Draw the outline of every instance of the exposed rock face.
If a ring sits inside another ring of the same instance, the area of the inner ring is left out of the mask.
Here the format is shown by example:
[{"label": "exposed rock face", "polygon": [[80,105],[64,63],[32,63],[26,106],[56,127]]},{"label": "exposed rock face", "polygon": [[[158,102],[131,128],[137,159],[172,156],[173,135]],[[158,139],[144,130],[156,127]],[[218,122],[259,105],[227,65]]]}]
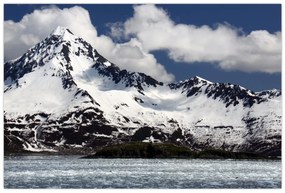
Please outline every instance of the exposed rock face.
[{"label": "exposed rock face", "polygon": [[20,58],[4,63],[4,125],[5,151],[62,151],[66,149],[90,149],[113,143],[136,141],[168,142],[181,144],[197,150],[211,148],[235,151],[262,153],[268,155],[281,155],[281,91],[277,90],[254,92],[237,85],[226,83],[215,83],[196,77],[187,80],[169,84],[162,83],[143,73],[133,72],[122,70],[99,54],[92,46],[81,38],[75,36],[67,29],[59,27],[52,34],[29,50]]}]

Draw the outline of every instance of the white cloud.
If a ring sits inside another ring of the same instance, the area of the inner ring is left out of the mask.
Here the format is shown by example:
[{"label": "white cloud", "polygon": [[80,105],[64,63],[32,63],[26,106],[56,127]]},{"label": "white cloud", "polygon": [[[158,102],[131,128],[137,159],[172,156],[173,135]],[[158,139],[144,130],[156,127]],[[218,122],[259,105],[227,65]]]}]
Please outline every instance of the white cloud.
[{"label": "white cloud", "polygon": [[76,34],[79,36],[84,35],[87,39],[89,41],[97,37],[97,32],[94,26],[92,26],[90,19],[89,14],[86,10],[80,7],[76,6],[69,9],[64,9],[62,10],[56,7],[52,7],[40,10],[36,10],[30,14],[25,15],[20,22],[15,22],[10,20],[4,22],[4,45],[5,59],[13,59],[16,57],[18,57],[31,47],[47,36],[58,26],[65,26],[71,29],[76,30]]},{"label": "white cloud", "polygon": [[111,31],[110,31],[109,35],[114,39],[116,40],[120,40],[124,39],[124,30],[123,25],[125,25],[121,22],[117,22],[113,23],[109,23],[108,22],[107,27],[109,27]]},{"label": "white cloud", "polygon": [[154,5],[140,5],[134,7],[134,12],[133,16],[123,23],[119,22],[109,26],[111,30],[110,35],[116,40],[127,40],[123,43],[116,43],[111,38],[106,35],[99,35],[94,25],[92,25],[89,12],[80,6],[75,6],[71,8],[60,9],[54,6],[42,8],[24,16],[21,21],[17,22],[11,21],[4,21],[4,57],[6,61],[18,57],[31,47],[46,37],[58,26],[63,26],[67,27],[75,34],[83,38],[93,45],[102,55],[123,69],[142,72],[150,75],[159,80],[168,82],[173,80],[174,76],[166,71],[163,65],[159,63],[151,52],[159,50],[165,50],[168,54],[169,58],[177,62],[185,62],[190,64],[196,62],[208,62],[218,66],[222,69],[227,70],[238,70],[248,72],[265,72],[270,73],[281,72],[281,32],[271,33],[265,30],[252,31],[248,34],[241,33],[241,31],[227,24],[220,24],[214,27],[205,25],[199,26],[184,24],[178,24],[171,20],[171,19],[166,11]]},{"label": "white cloud", "polygon": [[112,58],[117,58],[117,62],[125,65],[123,66],[132,71],[137,71],[137,69],[144,69],[145,73],[152,76],[155,77],[160,80],[164,80],[167,82],[171,81],[175,78],[174,77],[173,75],[167,73],[163,66],[164,65],[159,64],[156,59],[153,55],[144,51],[143,52],[142,44],[138,41],[136,39],[132,39],[128,42],[123,44],[117,44],[115,48],[114,50],[113,48],[113,54]]},{"label": "white cloud", "polygon": [[[136,37],[141,42],[143,49],[147,51],[166,50],[170,58],[177,62],[180,61],[188,63],[201,62],[208,62],[219,65],[222,69],[229,70],[237,70],[249,72],[254,72],[258,71],[270,73],[281,72],[281,33],[277,32],[272,34],[264,30],[253,31],[247,35],[241,34],[239,30],[227,24],[220,24],[213,28],[206,25],[200,26],[181,24],[175,24],[170,18],[166,11],[153,5],[141,5],[139,6],[134,6],[134,15],[124,23],[123,31],[125,36],[129,36]],[[120,27],[119,31],[122,31],[122,27]]]},{"label": "white cloud", "polygon": [[91,23],[89,12],[80,6],[75,6],[71,8],[60,9],[54,6],[43,8],[40,10],[36,10],[30,14],[25,15],[20,22],[8,21],[4,21],[4,57],[6,61],[20,56],[24,53],[31,47],[46,37],[58,26],[64,26],[68,28],[76,35],[83,38],[87,41],[92,44],[95,49],[101,54],[112,62],[116,64],[121,68],[145,73],[152,76],[158,80],[168,82],[173,80],[174,76],[166,71],[162,65],[158,63],[154,56],[143,49],[141,43],[134,40],[121,44],[115,43],[110,37],[103,35],[98,36],[96,28]]}]

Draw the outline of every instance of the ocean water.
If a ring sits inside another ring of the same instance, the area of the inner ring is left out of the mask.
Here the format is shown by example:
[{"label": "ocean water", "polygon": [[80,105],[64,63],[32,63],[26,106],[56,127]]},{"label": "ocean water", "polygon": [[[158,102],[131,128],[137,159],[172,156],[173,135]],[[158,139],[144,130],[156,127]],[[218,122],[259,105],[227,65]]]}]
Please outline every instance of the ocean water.
[{"label": "ocean water", "polygon": [[48,156],[4,156],[4,188],[72,188],[76,189],[83,188],[156,188],[170,189],[199,188],[281,188],[281,160],[220,160],[198,159],[79,159],[80,156]]}]

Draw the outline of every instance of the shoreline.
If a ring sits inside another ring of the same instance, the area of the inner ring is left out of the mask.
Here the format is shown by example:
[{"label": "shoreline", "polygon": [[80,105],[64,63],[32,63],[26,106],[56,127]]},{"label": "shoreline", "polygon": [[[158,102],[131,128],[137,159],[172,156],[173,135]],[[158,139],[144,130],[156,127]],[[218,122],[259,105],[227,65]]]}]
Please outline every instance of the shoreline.
[{"label": "shoreline", "polygon": [[251,152],[233,152],[217,149],[206,149],[198,151],[196,150],[192,150],[187,147],[183,146],[179,146],[171,143],[158,144],[152,143],[133,142],[129,143],[119,144],[115,144],[108,146],[103,147],[96,149],[68,149],[58,149],[59,151],[55,152],[49,151],[31,152],[33,151],[11,152],[4,151],[4,157],[9,156],[79,156],[79,159],[98,159],[102,158],[107,159],[209,159],[218,160],[216,159],[224,160],[228,159],[237,160],[282,160],[282,156],[268,156]]},{"label": "shoreline", "polygon": [[48,156],[71,156],[69,157],[77,156],[79,160],[80,159],[111,159],[137,159],[149,159],[153,160],[158,159],[167,160],[167,159],[192,160],[229,160],[238,161],[247,160],[258,161],[256,160],[265,161],[282,161],[282,159],[281,157],[277,157],[257,158],[232,158],[212,157],[205,157],[201,158],[199,157],[195,158],[191,157],[157,157],[153,158],[137,157],[96,157],[90,158],[86,157],[89,155],[75,154],[51,154],[35,152],[36,153],[30,152],[32,153],[16,153],[6,154],[4,155],[4,159],[5,161],[5,157],[18,157],[23,156],[21,157],[36,156],[43,156],[41,157]]}]

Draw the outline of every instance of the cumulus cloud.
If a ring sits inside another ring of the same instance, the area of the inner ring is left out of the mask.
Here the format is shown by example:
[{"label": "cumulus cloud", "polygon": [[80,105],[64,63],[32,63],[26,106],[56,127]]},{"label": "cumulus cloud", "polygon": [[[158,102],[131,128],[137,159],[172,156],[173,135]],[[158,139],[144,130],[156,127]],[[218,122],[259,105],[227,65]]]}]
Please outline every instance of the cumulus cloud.
[{"label": "cumulus cloud", "polygon": [[271,33],[265,30],[252,31],[248,34],[241,33],[238,29],[226,24],[220,24],[213,28],[207,25],[201,26],[174,23],[169,16],[166,11],[153,5],[140,5],[134,7],[134,16],[124,22],[123,26],[116,26],[121,34],[124,30],[124,36],[129,36],[137,38],[142,45],[144,50],[149,52],[159,50],[163,50],[167,51],[170,58],[177,62],[184,62],[188,63],[201,62],[207,62],[219,65],[220,68],[227,70],[237,70],[249,72],[255,72],[259,71],[268,73],[281,72],[281,32]]},{"label": "cumulus cloud", "polygon": [[44,8],[40,10],[36,10],[30,14],[25,15],[20,22],[15,22],[11,20],[7,21],[4,21],[4,45],[5,59],[9,60],[19,56],[24,53],[28,49],[50,34],[57,26],[66,26],[72,30],[76,30],[76,34],[80,36],[84,35],[87,39],[89,41],[97,37],[97,32],[95,28],[91,23],[89,14],[86,10],[82,8],[77,6],[69,9],[64,9],[62,10],[58,8],[53,6],[53,7]]},{"label": "cumulus cloud", "polygon": [[170,17],[166,11],[154,5],[139,5],[134,7],[134,13],[132,17],[125,21],[119,21],[113,24],[109,24],[110,30],[109,36],[98,34],[95,26],[92,25],[89,12],[80,6],[75,6],[71,8],[60,9],[54,6],[42,8],[24,16],[19,22],[9,21],[4,21],[4,59],[9,60],[18,57],[31,47],[46,37],[58,26],[63,26],[67,27],[75,34],[83,38],[94,46],[101,54],[121,68],[146,73],[161,81],[169,82],[173,80],[174,76],[165,70],[164,66],[157,61],[151,51],[165,50],[168,54],[169,58],[176,62],[185,62],[190,64],[197,62],[207,62],[218,66],[222,69],[230,71],[237,70],[248,72],[265,72],[270,73],[281,72],[281,32],[271,33],[265,30],[261,30],[253,31],[247,34],[228,24],[219,24],[214,27],[206,25],[202,26],[175,23]]},{"label": "cumulus cloud", "polygon": [[150,74],[158,79],[162,80],[166,80],[166,82],[172,81],[175,77],[172,75],[167,73],[163,66],[164,65],[159,64],[156,59],[153,55],[144,51],[143,50],[141,42],[140,42],[135,39],[131,39],[129,42],[121,44],[116,44],[115,50],[114,48],[113,50],[113,54],[112,58],[117,58],[117,62],[124,65],[126,68],[132,71],[137,71],[137,69],[141,69],[143,68],[145,70],[146,74]]},{"label": "cumulus cloud", "polygon": [[80,6],[75,6],[71,8],[60,9],[54,6],[42,8],[41,10],[36,10],[31,13],[24,16],[19,22],[10,21],[4,21],[4,58],[6,61],[20,56],[24,53],[31,47],[46,37],[58,26],[64,26],[68,28],[76,35],[83,38],[90,43],[105,57],[123,69],[126,69],[145,73],[152,76],[158,80],[168,82],[173,80],[174,76],[166,71],[163,65],[159,64],[153,55],[144,50],[142,44],[134,39],[122,44],[116,43],[109,37],[105,35],[98,35],[96,28],[92,25],[89,12]]},{"label": "cumulus cloud", "polygon": [[113,23],[108,23],[107,26],[108,27],[110,28],[110,32],[109,34],[114,40],[118,40],[119,41],[125,39],[124,34],[124,26],[122,25],[125,25],[121,22],[117,22]]}]

